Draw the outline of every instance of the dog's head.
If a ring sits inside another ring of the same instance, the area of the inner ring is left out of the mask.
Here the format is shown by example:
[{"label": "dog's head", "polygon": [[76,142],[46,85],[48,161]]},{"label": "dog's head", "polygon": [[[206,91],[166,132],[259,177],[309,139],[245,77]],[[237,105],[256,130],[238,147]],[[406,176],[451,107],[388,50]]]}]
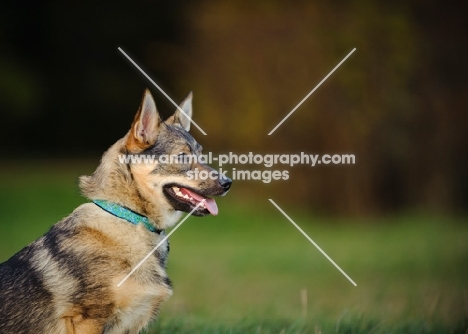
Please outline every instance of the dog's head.
[{"label": "dog's head", "polygon": [[116,202],[153,219],[163,228],[172,225],[177,218],[177,211],[190,212],[197,207],[192,214],[198,216],[218,213],[216,202],[211,196],[224,196],[230,188],[232,181],[201,161],[202,148],[189,133],[192,114],[192,93],[183,101],[173,115],[162,122],[150,92],[146,89],[142,101],[128,134],[111,147],[104,155],[100,165],[92,177],[81,177],[81,187],[85,195],[93,199],[99,198]]}]

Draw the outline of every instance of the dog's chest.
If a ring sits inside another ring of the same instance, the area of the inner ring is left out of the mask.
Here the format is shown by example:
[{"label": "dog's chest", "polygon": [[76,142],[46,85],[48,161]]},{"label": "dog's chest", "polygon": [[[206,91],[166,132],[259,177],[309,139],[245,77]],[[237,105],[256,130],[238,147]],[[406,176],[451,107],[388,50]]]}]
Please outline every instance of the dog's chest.
[{"label": "dog's chest", "polygon": [[122,291],[117,296],[117,309],[116,317],[108,325],[106,334],[121,333],[137,333],[143,328],[157,315],[162,303],[172,295],[172,291],[169,286],[159,285],[142,285],[129,278],[125,288],[126,292]]},{"label": "dog's chest", "polygon": [[165,267],[169,251],[169,244],[168,240],[163,240],[165,236],[164,231],[155,242],[150,255],[132,275],[119,287],[114,288],[114,294],[116,310],[116,316],[109,327],[107,333],[121,333],[130,330],[131,333],[136,332],[145,326],[151,319],[155,317],[162,303],[169,298],[172,294],[171,284],[165,271]]}]

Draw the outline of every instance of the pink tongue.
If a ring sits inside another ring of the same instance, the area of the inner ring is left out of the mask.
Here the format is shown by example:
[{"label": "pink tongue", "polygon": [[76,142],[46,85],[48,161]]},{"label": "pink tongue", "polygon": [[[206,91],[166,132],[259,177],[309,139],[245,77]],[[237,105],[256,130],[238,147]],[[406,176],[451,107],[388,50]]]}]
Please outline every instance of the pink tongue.
[{"label": "pink tongue", "polygon": [[211,198],[207,198],[205,202],[205,205],[208,211],[214,216],[216,216],[218,213],[218,208],[216,203],[214,199]]},{"label": "pink tongue", "polygon": [[204,197],[185,188],[180,188],[180,191],[185,194],[200,202],[204,200],[205,200],[205,205],[208,211],[214,216],[218,214],[218,208],[216,203],[214,199],[210,198],[204,198]]}]

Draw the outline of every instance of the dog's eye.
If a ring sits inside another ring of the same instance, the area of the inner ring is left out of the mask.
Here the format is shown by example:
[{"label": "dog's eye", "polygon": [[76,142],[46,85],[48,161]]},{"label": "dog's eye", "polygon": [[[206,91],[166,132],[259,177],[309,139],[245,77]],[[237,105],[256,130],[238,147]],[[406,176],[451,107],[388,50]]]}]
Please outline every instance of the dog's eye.
[{"label": "dog's eye", "polygon": [[179,163],[187,163],[187,161],[188,155],[186,154],[187,153],[181,152],[177,155],[177,159]]}]

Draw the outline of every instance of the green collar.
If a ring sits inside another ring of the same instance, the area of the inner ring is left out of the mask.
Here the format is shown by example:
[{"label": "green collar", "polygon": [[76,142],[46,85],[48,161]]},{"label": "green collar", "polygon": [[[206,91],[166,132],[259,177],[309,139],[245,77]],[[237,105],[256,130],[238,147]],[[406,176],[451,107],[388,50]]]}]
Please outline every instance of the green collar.
[{"label": "green collar", "polygon": [[157,229],[151,224],[148,218],[137,213],[127,208],[115,203],[104,200],[92,200],[95,204],[104,210],[117,217],[126,220],[134,225],[143,224],[150,232],[160,233],[164,230]]}]

